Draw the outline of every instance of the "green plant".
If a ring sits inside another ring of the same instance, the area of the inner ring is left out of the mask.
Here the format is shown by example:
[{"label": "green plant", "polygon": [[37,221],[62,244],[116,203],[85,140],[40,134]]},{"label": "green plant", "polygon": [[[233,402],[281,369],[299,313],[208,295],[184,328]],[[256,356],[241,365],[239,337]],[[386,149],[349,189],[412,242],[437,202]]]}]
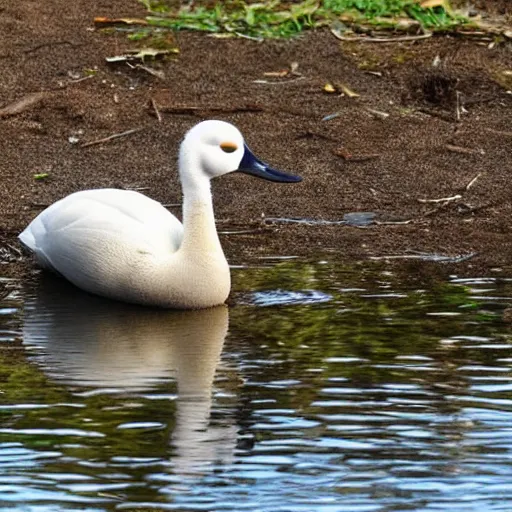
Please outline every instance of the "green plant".
[{"label": "green plant", "polygon": [[[465,22],[464,18],[453,13],[450,9],[440,6],[433,8],[423,8],[414,0],[303,0],[299,2],[287,3],[276,0],[270,0],[254,3],[237,0],[229,0],[225,2],[197,2],[192,5],[180,6],[160,0],[140,0],[149,12],[147,19],[149,30],[153,27],[175,30],[194,30],[259,38],[288,37],[298,34],[307,29],[312,29],[331,23],[342,15],[356,22],[380,28],[394,28],[399,18],[411,18],[425,28],[443,30]],[[142,38],[145,30],[139,30],[135,39]]]}]

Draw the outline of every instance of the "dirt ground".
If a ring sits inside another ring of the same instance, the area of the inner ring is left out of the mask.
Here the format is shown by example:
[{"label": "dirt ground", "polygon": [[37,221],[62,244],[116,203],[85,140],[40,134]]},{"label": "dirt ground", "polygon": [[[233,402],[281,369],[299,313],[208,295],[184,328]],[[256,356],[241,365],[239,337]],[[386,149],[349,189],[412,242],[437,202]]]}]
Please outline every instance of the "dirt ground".
[{"label": "dirt ground", "polygon": [[[3,0],[0,9],[0,109],[27,97],[35,102],[16,114],[0,117],[0,251],[2,275],[15,275],[30,268],[30,260],[18,258],[16,234],[44,207],[71,192],[88,188],[111,187],[139,188],[180,215],[181,194],[175,168],[178,144],[186,130],[203,118],[219,118],[236,123],[257,155],[279,168],[302,175],[303,183],[291,185],[275,184],[241,175],[224,177],[214,183],[216,216],[227,258],[233,262],[271,255],[329,256],[350,262],[385,256],[409,256],[418,252],[455,257],[473,255],[470,259],[442,267],[461,274],[491,274],[498,267],[510,276],[512,268],[512,45],[483,43],[447,36],[406,43],[360,43],[339,41],[326,29],[289,40],[256,42],[244,39],[220,39],[197,33],[178,33],[179,55],[160,63],[145,62],[161,76],[120,64],[107,64],[105,58],[138,47],[122,34],[105,34],[93,29],[94,16],[145,16],[140,3],[123,0]],[[364,227],[335,223],[354,212],[374,212],[374,223]],[[142,130],[108,142],[82,147],[85,143],[134,129]],[[296,61],[296,73],[281,77],[265,74],[288,69]],[[496,2],[498,15],[509,16],[507,2]],[[271,220],[277,218],[313,221],[300,223]],[[327,82],[336,88],[334,94],[323,91]],[[344,85],[359,96],[342,94]]]}]

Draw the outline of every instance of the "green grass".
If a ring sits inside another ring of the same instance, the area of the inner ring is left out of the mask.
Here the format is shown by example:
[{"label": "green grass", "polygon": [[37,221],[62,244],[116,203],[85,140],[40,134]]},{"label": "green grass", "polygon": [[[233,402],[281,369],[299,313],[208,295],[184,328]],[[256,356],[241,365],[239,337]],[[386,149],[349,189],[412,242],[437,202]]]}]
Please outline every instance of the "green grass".
[{"label": "green grass", "polygon": [[282,2],[278,0],[267,0],[256,3],[233,0],[222,2],[194,2],[191,8],[187,6],[176,7],[176,2],[168,3],[164,0],[140,0],[149,12],[147,19],[150,26],[157,29],[194,30],[259,38],[290,37],[308,29],[329,25],[341,16],[363,25],[379,28],[393,28],[399,18],[408,18],[414,20],[427,30],[446,30],[467,22],[464,18],[453,13],[451,9],[440,6],[433,8],[423,9],[415,0],[305,0],[293,2]]}]

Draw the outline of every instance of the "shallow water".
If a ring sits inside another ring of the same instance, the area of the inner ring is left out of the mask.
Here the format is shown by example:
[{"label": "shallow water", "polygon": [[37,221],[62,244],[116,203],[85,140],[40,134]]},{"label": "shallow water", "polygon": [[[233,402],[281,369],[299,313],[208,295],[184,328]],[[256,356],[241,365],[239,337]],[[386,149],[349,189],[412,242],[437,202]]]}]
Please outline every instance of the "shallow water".
[{"label": "shallow water", "polygon": [[511,278],[434,280],[393,274],[380,265],[347,269],[326,261],[308,264],[293,260],[277,264],[266,259],[261,266],[233,269],[234,284],[233,305],[205,311],[176,313],[121,305],[85,295],[56,279],[40,278],[32,285],[3,282],[9,293],[0,304],[0,510],[31,511],[97,511],[130,510],[330,512],[417,511],[512,511],[512,345],[510,325],[502,322],[502,312],[512,301]]}]

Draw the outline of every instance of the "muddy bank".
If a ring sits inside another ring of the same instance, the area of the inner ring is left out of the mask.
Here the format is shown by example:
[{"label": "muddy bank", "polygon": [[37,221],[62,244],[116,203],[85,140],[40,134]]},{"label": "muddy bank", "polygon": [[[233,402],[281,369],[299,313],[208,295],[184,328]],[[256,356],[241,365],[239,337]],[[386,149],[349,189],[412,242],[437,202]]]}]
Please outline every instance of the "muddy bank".
[{"label": "muddy bank", "polygon": [[[5,262],[17,260],[16,234],[45,206],[75,190],[103,187],[137,188],[180,214],[181,195],[175,169],[178,144],[185,131],[202,118],[220,118],[237,124],[256,153],[276,166],[303,175],[304,181],[297,185],[277,185],[241,176],[228,176],[214,183],[216,214],[228,260],[237,261],[278,254],[308,257],[324,254],[350,261],[423,252],[452,256],[473,255],[470,259],[451,265],[459,272],[486,274],[499,267],[510,274],[512,263],[510,176],[512,169],[512,74],[510,46],[481,44],[457,38],[443,37],[417,42],[374,45],[339,42],[326,30],[283,41],[216,40],[203,34],[179,33],[176,39],[181,52],[176,58],[150,65],[158,74],[104,62],[105,58],[135,47],[122,35],[106,35],[93,30],[93,16],[140,16],[144,14],[137,2],[97,2],[53,0],[41,4],[8,0],[0,10],[3,42],[0,52],[0,108],[27,97],[34,102],[20,113],[0,118],[0,230],[1,256]],[[346,213],[372,212],[375,222],[363,227],[340,224]],[[1,266],[3,275],[27,271],[31,263],[25,260]],[[86,143],[130,130],[137,132],[103,143],[82,147]],[[267,74],[289,69],[295,61],[297,71],[280,77]],[[411,265],[411,260],[394,260],[395,264]],[[324,92],[325,84],[332,84],[335,92]],[[312,221],[292,224],[289,219]]]}]

